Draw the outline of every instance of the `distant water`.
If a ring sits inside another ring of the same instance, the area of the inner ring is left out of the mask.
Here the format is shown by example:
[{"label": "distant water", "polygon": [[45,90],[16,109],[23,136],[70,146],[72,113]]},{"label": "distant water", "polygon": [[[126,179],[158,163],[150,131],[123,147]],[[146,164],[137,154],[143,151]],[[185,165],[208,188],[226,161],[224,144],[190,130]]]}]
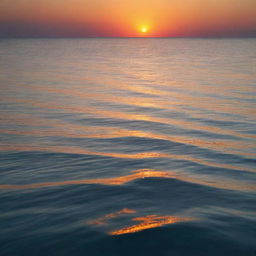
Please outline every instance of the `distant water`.
[{"label": "distant water", "polygon": [[0,40],[0,99],[1,117],[0,134],[1,138],[0,205],[0,255],[69,255],[104,256],[146,255],[159,256],[220,256],[256,256],[256,248],[256,67],[256,39],[92,39],[34,39]]}]

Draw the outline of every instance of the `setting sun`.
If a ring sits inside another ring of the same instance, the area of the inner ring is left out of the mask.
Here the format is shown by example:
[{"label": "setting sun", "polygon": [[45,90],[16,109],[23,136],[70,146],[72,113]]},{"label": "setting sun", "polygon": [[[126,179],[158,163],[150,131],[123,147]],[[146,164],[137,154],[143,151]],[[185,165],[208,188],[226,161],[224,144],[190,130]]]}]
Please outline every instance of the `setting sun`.
[{"label": "setting sun", "polygon": [[148,28],[144,26],[145,27],[141,27],[140,31],[143,33],[144,33],[148,32]]}]

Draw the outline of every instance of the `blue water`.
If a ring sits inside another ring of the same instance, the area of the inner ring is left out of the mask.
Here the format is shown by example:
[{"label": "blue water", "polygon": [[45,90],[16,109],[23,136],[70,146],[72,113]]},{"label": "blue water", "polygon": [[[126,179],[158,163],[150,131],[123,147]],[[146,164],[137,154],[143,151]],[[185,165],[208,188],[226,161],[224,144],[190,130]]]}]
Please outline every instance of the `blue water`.
[{"label": "blue water", "polygon": [[0,104],[1,114],[0,133],[1,159],[0,182],[0,255],[62,255],[115,256],[135,255],[184,256],[228,255],[255,256],[256,252],[256,97],[256,39],[19,39],[2,39],[0,43]]}]

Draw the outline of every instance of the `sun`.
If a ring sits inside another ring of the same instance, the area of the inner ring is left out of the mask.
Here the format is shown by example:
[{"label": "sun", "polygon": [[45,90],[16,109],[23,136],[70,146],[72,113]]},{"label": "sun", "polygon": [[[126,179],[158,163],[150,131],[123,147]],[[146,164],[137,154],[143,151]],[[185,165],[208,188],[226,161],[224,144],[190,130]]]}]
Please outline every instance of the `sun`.
[{"label": "sun", "polygon": [[142,26],[144,27],[141,27],[140,31],[143,33],[144,33],[148,32],[148,28],[146,26]]}]

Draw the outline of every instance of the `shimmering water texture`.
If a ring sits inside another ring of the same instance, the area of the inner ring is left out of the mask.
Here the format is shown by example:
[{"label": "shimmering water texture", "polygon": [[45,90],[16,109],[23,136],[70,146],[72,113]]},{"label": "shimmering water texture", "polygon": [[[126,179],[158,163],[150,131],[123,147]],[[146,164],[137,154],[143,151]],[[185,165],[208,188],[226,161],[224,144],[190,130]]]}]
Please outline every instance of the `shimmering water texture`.
[{"label": "shimmering water texture", "polygon": [[1,139],[0,206],[0,255],[49,255],[124,256],[128,255],[145,256],[256,256],[256,162],[255,158],[256,124],[255,104],[256,88],[256,39],[250,39],[36,39],[8,40],[0,40],[0,98],[1,118],[0,133]]}]

